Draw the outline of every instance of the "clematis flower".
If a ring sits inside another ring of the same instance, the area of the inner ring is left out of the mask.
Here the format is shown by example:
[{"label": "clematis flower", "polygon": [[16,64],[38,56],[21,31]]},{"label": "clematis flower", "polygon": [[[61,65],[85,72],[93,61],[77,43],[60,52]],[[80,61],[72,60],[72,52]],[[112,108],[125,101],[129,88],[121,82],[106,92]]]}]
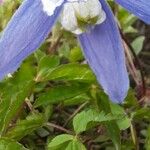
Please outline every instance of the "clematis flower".
[{"label": "clematis flower", "polygon": [[[16,12],[6,27],[0,40],[0,79],[2,79],[6,74],[14,72],[20,65],[23,60],[37,49],[45,39],[58,19],[64,28],[76,34],[83,51],[85,57],[89,65],[95,74],[99,83],[100,83],[104,90],[109,96],[109,97],[113,102],[120,103],[125,99],[128,90],[129,82],[125,62],[124,52],[118,28],[111,10],[107,4],[106,0],[24,0],[22,4]],[[146,0],[116,0],[116,2],[147,23],[150,23],[150,3]]]}]

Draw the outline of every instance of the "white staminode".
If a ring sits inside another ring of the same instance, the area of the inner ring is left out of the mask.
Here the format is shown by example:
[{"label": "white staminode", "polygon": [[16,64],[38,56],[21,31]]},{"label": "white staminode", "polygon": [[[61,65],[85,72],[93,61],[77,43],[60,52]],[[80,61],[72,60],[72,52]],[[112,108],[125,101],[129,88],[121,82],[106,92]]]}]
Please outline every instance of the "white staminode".
[{"label": "white staminode", "polygon": [[[84,32],[85,32],[86,28],[89,26],[97,24],[100,24],[105,21],[106,17],[106,15],[102,8],[101,3],[100,4],[99,0],[67,0],[62,11],[61,17],[60,20],[63,27],[67,30],[73,32],[71,33],[80,34]],[[53,15],[55,9],[59,6],[65,1],[63,0],[42,0],[43,6],[43,10],[47,12],[48,15]]]},{"label": "white staminode", "polygon": [[[65,4],[62,12],[61,19],[61,23],[63,27],[67,30],[72,32],[76,34],[80,34],[84,32],[85,32],[87,25],[88,27],[88,22],[90,22],[91,21],[90,25],[100,24],[101,23],[106,19],[106,15],[102,8],[101,3],[100,4],[99,0],[85,0],[87,1],[79,0],[81,1],[76,1],[68,3]],[[85,27],[83,24],[82,28],[79,23],[80,21],[84,24],[85,22]],[[95,18],[95,22],[93,22],[92,24],[92,19]]]},{"label": "white staminode", "polygon": [[53,15],[56,8],[61,5],[64,1],[65,0],[41,0],[43,5],[43,9],[49,16]]}]

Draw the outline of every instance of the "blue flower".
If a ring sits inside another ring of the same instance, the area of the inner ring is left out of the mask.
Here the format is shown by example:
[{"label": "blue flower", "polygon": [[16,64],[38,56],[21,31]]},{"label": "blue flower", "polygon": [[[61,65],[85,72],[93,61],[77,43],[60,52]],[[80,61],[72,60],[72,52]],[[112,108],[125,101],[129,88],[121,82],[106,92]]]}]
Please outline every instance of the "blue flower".
[{"label": "blue flower", "polygon": [[[109,96],[112,101],[118,103],[122,102],[126,96],[129,86],[129,82],[126,68],[125,64],[124,51],[118,28],[111,10],[107,4],[106,0],[99,0],[106,15],[106,19],[102,23],[97,25],[93,28],[89,28],[87,32],[77,35],[85,57],[96,76],[98,81],[102,86],[104,90]],[[0,79],[2,79],[6,74],[14,72],[20,65],[23,60],[37,49],[45,39],[61,13],[64,6],[67,1],[65,0],[61,5],[57,6],[52,15],[47,15],[43,10],[43,5],[41,0],[24,0],[22,4],[16,12],[6,27],[0,40]],[[150,3],[146,0],[116,0],[117,3],[121,5],[147,23],[150,23]]]}]

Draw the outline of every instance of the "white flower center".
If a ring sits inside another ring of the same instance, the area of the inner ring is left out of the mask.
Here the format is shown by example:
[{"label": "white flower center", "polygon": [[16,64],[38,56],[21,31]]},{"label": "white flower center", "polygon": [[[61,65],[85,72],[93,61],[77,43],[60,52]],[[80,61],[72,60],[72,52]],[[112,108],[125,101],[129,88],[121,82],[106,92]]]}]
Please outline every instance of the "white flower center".
[{"label": "white flower center", "polygon": [[[100,0],[67,0],[67,1],[64,5],[60,19],[60,21],[62,25],[66,30],[71,31],[71,32],[76,34],[80,34],[86,31],[89,26],[93,26],[97,24],[100,24],[104,22],[106,18],[106,15],[102,8],[101,3],[98,1]],[[65,0],[41,0],[43,4],[43,10],[49,15],[53,15],[56,8],[61,5],[64,1]]]}]

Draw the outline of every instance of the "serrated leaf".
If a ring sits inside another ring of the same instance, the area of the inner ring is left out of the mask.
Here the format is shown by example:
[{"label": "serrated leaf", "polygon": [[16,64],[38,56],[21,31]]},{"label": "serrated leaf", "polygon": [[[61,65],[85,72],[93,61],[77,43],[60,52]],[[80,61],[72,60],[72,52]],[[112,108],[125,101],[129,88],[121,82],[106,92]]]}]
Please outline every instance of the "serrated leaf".
[{"label": "serrated leaf", "polygon": [[64,101],[68,99],[69,98],[71,98],[81,94],[85,92],[89,89],[89,84],[72,84],[68,85],[65,85],[53,87],[49,89],[50,90],[40,95],[36,101],[34,105],[36,107],[41,105],[52,104],[59,103]]},{"label": "serrated leaf", "polygon": [[51,150],[51,148],[57,147],[58,146],[69,141],[73,140],[74,137],[71,135],[65,134],[60,135],[56,136],[53,140],[52,138],[52,141],[48,143],[48,149]]},{"label": "serrated leaf", "polygon": [[111,122],[106,123],[106,127],[109,135],[116,149],[116,150],[120,150],[121,144],[120,134],[120,130],[118,126],[115,121],[111,121]]},{"label": "serrated leaf", "polygon": [[111,111],[113,115],[118,115],[122,116],[122,119],[117,120],[117,123],[120,130],[124,130],[130,127],[131,123],[131,119],[129,119],[125,112],[123,108],[117,104],[111,103],[110,104]]},{"label": "serrated leaf", "polygon": [[89,98],[88,94],[84,93],[82,94],[81,94],[72,98],[70,98],[64,101],[64,105],[67,106],[77,105],[81,104],[90,100],[90,96]]},{"label": "serrated leaf", "polygon": [[74,81],[91,82],[95,82],[96,80],[95,76],[94,75],[90,69],[89,69],[87,65],[75,64],[64,64],[66,65],[62,65],[58,67],[57,67],[49,73],[46,75],[45,80],[69,80]]},{"label": "serrated leaf", "polygon": [[86,150],[85,146],[79,141],[76,139],[72,140],[74,141],[70,141],[68,145],[65,149],[66,150]]},{"label": "serrated leaf", "polygon": [[79,113],[74,117],[73,122],[73,126],[76,133],[77,134],[82,133],[80,132],[86,131],[86,129],[89,123],[91,122],[102,123],[108,121],[115,120],[116,118],[109,114],[106,115],[102,110],[101,112],[94,110],[96,109],[88,109],[90,110],[83,111]]},{"label": "serrated leaf", "polygon": [[29,94],[30,93],[34,83],[33,80],[33,76],[34,72],[31,65],[30,67],[30,64],[23,64],[20,70],[15,74],[14,78],[9,79],[11,80],[6,80],[4,83],[0,84],[1,88],[0,89],[1,94],[0,97],[0,104],[1,102],[0,109],[0,135],[4,134],[11,120],[14,119],[14,118],[16,114],[20,109],[25,99]]},{"label": "serrated leaf", "polygon": [[[105,122],[105,124],[108,134],[112,141],[115,146],[116,150],[120,150],[121,146],[121,143],[120,130],[117,123],[118,120],[122,119],[122,115],[120,116],[119,114],[118,119]],[[98,95],[99,100],[98,98],[100,104],[98,105],[101,107],[101,111],[102,110],[106,113],[110,113],[112,114],[110,105],[111,105],[108,97],[104,92],[100,92]],[[115,116],[117,117],[116,114]]]},{"label": "serrated leaf", "polygon": [[50,73],[52,69],[56,67],[60,64],[60,60],[58,56],[53,55],[51,56],[45,56],[40,59],[38,66],[38,71],[37,76],[35,80],[37,81],[41,81],[44,77],[45,79],[45,75],[49,73],[49,71]]},{"label": "serrated leaf", "polygon": [[0,150],[27,150],[24,146],[17,142],[13,140],[6,138],[0,138]]},{"label": "serrated leaf", "polygon": [[41,127],[45,123],[45,119],[44,119],[43,115],[39,114],[37,114],[29,116],[25,119],[27,120],[22,120],[18,121],[16,125],[11,130],[10,129],[6,135],[6,137],[14,139],[19,140],[25,136],[31,133],[35,130]]},{"label": "serrated leaf", "polygon": [[71,135],[65,134],[60,135],[56,136],[53,140],[52,138],[52,141],[48,143],[48,149],[51,150],[86,150],[85,146],[75,137]]},{"label": "serrated leaf", "polygon": [[60,64],[60,60],[58,56],[56,55],[50,55],[52,56],[47,55],[44,57],[42,57],[38,65],[38,69],[39,71],[45,68],[53,68],[59,65]]}]

